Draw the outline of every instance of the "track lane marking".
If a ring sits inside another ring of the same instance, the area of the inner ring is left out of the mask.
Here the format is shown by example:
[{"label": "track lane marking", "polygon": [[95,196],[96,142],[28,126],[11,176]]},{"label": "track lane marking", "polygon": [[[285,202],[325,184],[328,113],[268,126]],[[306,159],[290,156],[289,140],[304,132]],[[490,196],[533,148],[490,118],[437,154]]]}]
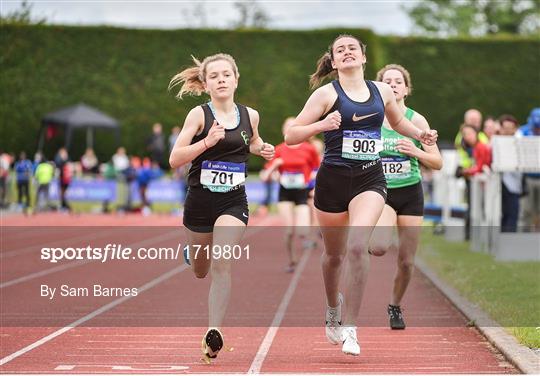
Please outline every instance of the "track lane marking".
[{"label": "track lane marking", "polygon": [[312,252],[305,250],[287,290],[283,297],[269,329],[268,330],[247,373],[252,374],[260,373],[261,368],[264,361],[285,315],[288,306],[293,296],[302,273]]}]

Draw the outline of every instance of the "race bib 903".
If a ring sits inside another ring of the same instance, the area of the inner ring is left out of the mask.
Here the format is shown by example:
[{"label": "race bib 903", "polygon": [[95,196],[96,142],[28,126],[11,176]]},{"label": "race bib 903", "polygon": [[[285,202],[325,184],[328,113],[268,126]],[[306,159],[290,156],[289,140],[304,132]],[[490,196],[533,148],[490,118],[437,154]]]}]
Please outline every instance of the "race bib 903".
[{"label": "race bib 903", "polygon": [[383,148],[383,144],[380,138],[380,132],[370,132],[359,130],[343,130],[342,157],[347,159],[362,160],[375,160],[379,158],[379,153]]},{"label": "race bib 903", "polygon": [[245,182],[245,163],[238,163],[215,161],[203,161],[202,163],[200,181],[203,186],[214,192],[228,192],[233,188]]},{"label": "race bib 903", "polygon": [[411,172],[411,165],[409,157],[385,157],[381,159],[384,173],[387,176],[393,178],[405,178],[409,176]]}]

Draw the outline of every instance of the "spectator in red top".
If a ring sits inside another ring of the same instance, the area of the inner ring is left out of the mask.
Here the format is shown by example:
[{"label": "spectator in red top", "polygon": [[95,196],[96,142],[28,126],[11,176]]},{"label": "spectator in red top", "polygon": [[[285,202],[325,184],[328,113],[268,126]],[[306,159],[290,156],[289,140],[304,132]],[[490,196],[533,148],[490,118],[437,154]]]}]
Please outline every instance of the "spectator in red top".
[{"label": "spectator in red top", "polygon": [[[265,170],[268,177],[277,169],[280,174],[280,187],[278,203],[278,212],[285,222],[286,230],[285,242],[289,257],[289,265],[286,269],[287,272],[294,272],[298,259],[293,245],[295,234],[299,237],[305,247],[308,243],[306,238],[309,234],[310,218],[310,210],[307,203],[309,192],[308,185],[314,172],[320,165],[319,155],[315,147],[310,142],[303,142],[296,145],[289,145],[282,143],[276,146],[274,159],[269,167]],[[293,123],[295,118],[289,117],[282,126],[283,135]]]},{"label": "spectator in red top", "polygon": [[462,174],[467,177],[475,175],[484,171],[485,168],[489,169],[492,161],[491,149],[489,145],[479,142],[478,134],[478,130],[472,126],[468,125],[464,125],[462,128],[462,133],[463,141],[466,146],[467,147],[472,149],[472,155],[474,159],[474,165],[469,168],[463,169]]}]

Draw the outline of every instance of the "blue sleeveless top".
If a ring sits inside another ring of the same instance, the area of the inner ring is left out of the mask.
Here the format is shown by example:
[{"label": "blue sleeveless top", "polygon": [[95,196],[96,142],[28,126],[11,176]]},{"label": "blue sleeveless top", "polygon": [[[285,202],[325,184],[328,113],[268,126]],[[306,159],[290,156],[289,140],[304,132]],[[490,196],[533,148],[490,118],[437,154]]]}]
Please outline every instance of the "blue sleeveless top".
[{"label": "blue sleeveless top", "polygon": [[[323,161],[326,165],[335,165],[355,167],[360,166],[373,161],[373,159],[369,160],[360,160],[344,158],[342,149],[344,133],[349,134],[354,131],[361,131],[365,138],[381,140],[381,128],[384,118],[385,106],[378,89],[372,81],[365,80],[371,96],[364,102],[357,102],[349,98],[341,86],[338,80],[334,80],[332,83],[338,95],[334,104],[330,110],[320,118],[322,120],[330,113],[338,110],[341,115],[341,125],[339,129],[330,131],[324,131],[324,137],[325,149]],[[378,155],[372,157],[378,159]]]}]

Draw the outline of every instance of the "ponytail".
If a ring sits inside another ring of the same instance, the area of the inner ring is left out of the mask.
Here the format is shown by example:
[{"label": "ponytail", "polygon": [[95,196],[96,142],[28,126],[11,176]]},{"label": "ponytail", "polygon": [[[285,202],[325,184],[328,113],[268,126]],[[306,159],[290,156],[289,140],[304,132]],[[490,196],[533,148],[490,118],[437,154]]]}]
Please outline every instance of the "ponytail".
[{"label": "ponytail", "polygon": [[173,87],[182,84],[181,88],[175,97],[181,100],[184,94],[197,95],[197,96],[204,92],[204,88],[203,81],[201,73],[201,62],[193,56],[191,56],[195,65],[185,69],[179,73],[174,76],[170,81],[168,88],[169,92]]},{"label": "ponytail", "polygon": [[229,62],[236,78],[238,79],[240,75],[234,58],[230,55],[222,53],[218,53],[207,57],[201,62],[193,56],[191,56],[194,62],[194,66],[187,68],[174,76],[171,80],[168,87],[169,92],[176,85],[183,84],[176,96],[177,99],[182,99],[184,94],[201,95],[205,90],[204,85],[206,73],[206,68],[208,64],[216,61],[223,60]]}]

